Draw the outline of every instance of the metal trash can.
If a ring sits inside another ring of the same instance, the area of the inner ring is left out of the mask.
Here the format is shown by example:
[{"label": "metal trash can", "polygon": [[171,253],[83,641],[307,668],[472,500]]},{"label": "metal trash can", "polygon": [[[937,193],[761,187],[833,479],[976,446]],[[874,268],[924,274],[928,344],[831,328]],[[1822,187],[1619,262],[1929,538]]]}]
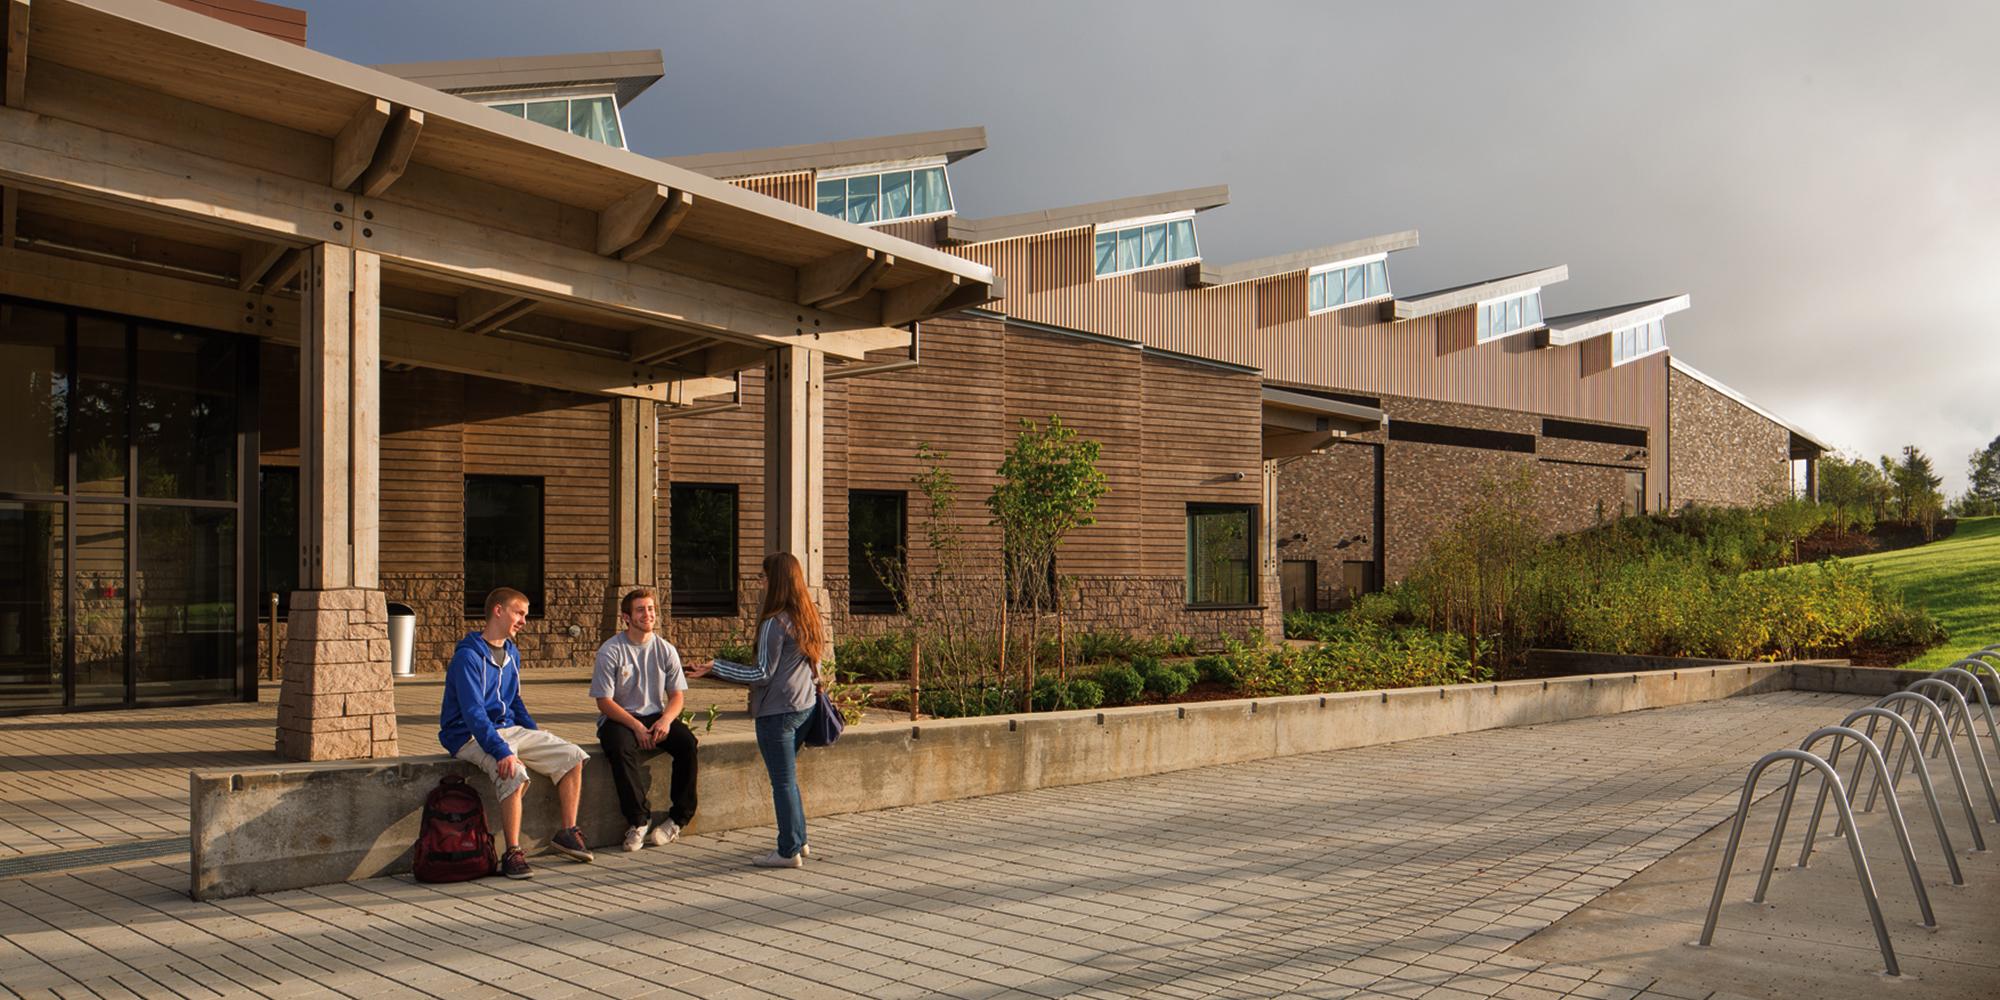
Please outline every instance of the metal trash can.
[{"label": "metal trash can", "polygon": [[388,628],[393,676],[408,677],[414,675],[413,660],[414,631],[418,620],[413,607],[397,602],[389,602],[387,606],[388,614]]}]

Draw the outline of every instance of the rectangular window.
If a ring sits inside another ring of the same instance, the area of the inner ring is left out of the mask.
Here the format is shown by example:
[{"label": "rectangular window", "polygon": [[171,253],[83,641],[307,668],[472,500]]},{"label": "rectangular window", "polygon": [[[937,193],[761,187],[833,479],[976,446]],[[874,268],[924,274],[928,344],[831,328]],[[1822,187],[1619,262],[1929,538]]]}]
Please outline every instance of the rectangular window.
[{"label": "rectangular window", "polygon": [[1249,505],[1189,504],[1187,508],[1187,571],[1188,605],[1195,607],[1228,607],[1253,605],[1257,598],[1255,565],[1256,507]]},{"label": "rectangular window", "polygon": [[1315,312],[1386,298],[1390,294],[1385,255],[1320,266],[1308,275],[1308,311]]},{"label": "rectangular window", "polygon": [[1099,277],[1124,272],[1194,260],[1199,258],[1192,217],[1153,222],[1137,222],[1127,225],[1110,225],[1097,230],[1095,238],[1095,270]]},{"label": "rectangular window", "polygon": [[570,102],[570,131],[574,134],[610,146],[620,148],[624,147],[615,100],[609,96],[577,99]]},{"label": "rectangular window", "polygon": [[737,587],[738,487],[731,485],[676,484],[670,487],[670,575],[672,613],[678,617],[733,616],[737,611]]},{"label": "rectangular window", "polygon": [[1541,325],[1543,317],[1539,288],[1526,292],[1479,304],[1477,316],[1477,340],[1483,342],[1505,336]]},{"label": "rectangular window", "polygon": [[1664,331],[1664,319],[1658,319],[1613,333],[1613,365],[1619,365],[1665,348]]},{"label": "rectangular window", "polygon": [[855,174],[821,180],[817,183],[816,208],[822,214],[861,224],[884,222],[950,213],[953,208],[946,168],[940,165]]},{"label": "rectangular window", "polygon": [[875,174],[866,176],[849,178],[847,186],[847,221],[855,223],[866,223],[876,221],[880,176]]},{"label": "rectangular window", "polygon": [[894,613],[898,610],[897,587],[901,581],[906,553],[907,511],[906,494],[902,492],[855,490],[849,492],[849,531],[848,548],[850,592],[850,612],[858,614]]},{"label": "rectangular window", "polygon": [[1631,515],[1643,515],[1645,511],[1645,475],[1643,471],[1629,470],[1624,473],[1625,485],[1624,513]]},{"label": "rectangular window", "polygon": [[263,613],[270,593],[278,594],[280,614],[288,614],[290,598],[298,586],[299,540],[298,536],[299,518],[298,504],[299,470],[294,467],[266,467],[259,468],[259,580],[256,592],[259,614]]},{"label": "rectangular window", "polygon": [[526,106],[526,116],[527,120],[565,131],[569,129],[569,102],[564,100],[528,102]]},{"label": "rectangular window", "polygon": [[1542,421],[1542,436],[1641,448],[1648,447],[1648,432],[1645,428],[1615,426],[1549,418]]},{"label": "rectangular window", "polygon": [[477,618],[484,616],[483,599],[492,589],[506,585],[527,594],[533,616],[544,614],[543,567],[544,482],[540,477],[469,475],[465,477],[464,516],[464,578],[466,615]]},{"label": "rectangular window", "polygon": [[1536,447],[1535,435],[1485,429],[1426,423],[1397,419],[1389,424],[1389,440],[1534,454]]}]

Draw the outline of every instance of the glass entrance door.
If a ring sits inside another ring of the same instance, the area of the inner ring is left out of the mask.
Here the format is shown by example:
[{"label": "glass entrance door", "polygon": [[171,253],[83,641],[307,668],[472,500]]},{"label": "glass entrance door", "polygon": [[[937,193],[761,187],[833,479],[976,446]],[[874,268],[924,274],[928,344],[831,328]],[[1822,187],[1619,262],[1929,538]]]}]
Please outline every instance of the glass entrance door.
[{"label": "glass entrance door", "polygon": [[249,690],[248,609],[244,598],[245,514],[256,502],[243,487],[244,455],[254,454],[254,356],[244,338],[10,300],[0,300],[0,714],[230,699]]}]

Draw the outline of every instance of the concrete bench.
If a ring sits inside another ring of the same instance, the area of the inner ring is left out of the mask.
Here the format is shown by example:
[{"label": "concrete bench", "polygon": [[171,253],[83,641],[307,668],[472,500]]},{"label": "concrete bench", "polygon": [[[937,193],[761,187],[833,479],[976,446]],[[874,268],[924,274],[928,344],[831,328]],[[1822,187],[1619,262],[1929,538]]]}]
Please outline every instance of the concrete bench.
[{"label": "concrete bench", "polygon": [[[803,752],[799,769],[808,815],[822,816],[1128,777],[1516,725],[1541,724],[1792,688],[1796,681],[1790,664],[1749,664],[1570,678],[1212,702],[852,727],[835,747]],[[488,819],[498,821],[485,778],[471,766],[442,755],[191,772],[190,893],[196,899],[221,898],[408,872],[424,796],[446,774],[463,774],[487,796]],[[700,806],[691,834],[772,825],[769,787],[753,736],[707,738],[701,745]],[[594,845],[615,845],[624,830],[606,764],[594,754],[586,767],[580,823]],[[553,785],[537,776],[524,809],[524,847],[539,848],[557,824]],[[665,809],[671,759],[656,753],[647,760],[654,806]],[[1814,690],[1835,690],[1831,669],[1814,668]]]}]

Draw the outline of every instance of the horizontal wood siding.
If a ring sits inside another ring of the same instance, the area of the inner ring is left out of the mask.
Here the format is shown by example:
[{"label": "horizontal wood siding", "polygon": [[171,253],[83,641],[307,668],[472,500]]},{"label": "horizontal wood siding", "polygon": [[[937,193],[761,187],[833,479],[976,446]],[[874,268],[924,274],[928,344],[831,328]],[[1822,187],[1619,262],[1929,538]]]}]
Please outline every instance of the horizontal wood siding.
[{"label": "horizontal wood siding", "polygon": [[[605,400],[511,383],[464,378],[463,474],[526,475],[543,479],[544,515],[544,571],[547,576],[566,574],[606,574],[609,563],[609,403]],[[427,455],[425,461],[435,463],[438,456]]]},{"label": "horizontal wood siding", "polygon": [[[764,377],[761,367],[743,372],[743,403],[739,409],[662,421],[665,452],[672,469],[672,483],[732,484],[738,487],[738,581],[755,581],[764,552],[763,519],[763,475]],[[662,578],[667,577],[671,553],[671,516],[669,495],[663,492],[660,502],[663,510],[661,541]]]},{"label": "horizontal wood siding", "polygon": [[[440,371],[384,372],[381,448],[381,545],[385,569],[393,562],[395,571],[460,576],[463,571],[464,484],[466,446],[463,423],[467,378]],[[531,468],[519,474],[541,475]]]},{"label": "horizontal wood siding", "polygon": [[1260,504],[1262,496],[1261,433],[1261,379],[1256,375],[1230,372],[1188,362],[1148,355],[1143,360],[1143,443],[1144,497],[1140,574],[1150,577],[1177,578],[1185,575],[1186,504],[1193,502]]},{"label": "horizontal wood siding", "polygon": [[1094,524],[1077,531],[1062,543],[1056,559],[1059,573],[1076,576],[1132,576],[1140,571],[1140,551],[1134,543],[1141,533],[1145,514],[1145,481],[1141,442],[1146,430],[1143,422],[1141,352],[1137,348],[1091,341],[1014,326],[1008,328],[1006,359],[1006,398],[1003,443],[1010,446],[1020,433],[1023,419],[1045,424],[1052,415],[1102,446],[1098,466],[1105,474],[1108,491],[1099,501]]}]

